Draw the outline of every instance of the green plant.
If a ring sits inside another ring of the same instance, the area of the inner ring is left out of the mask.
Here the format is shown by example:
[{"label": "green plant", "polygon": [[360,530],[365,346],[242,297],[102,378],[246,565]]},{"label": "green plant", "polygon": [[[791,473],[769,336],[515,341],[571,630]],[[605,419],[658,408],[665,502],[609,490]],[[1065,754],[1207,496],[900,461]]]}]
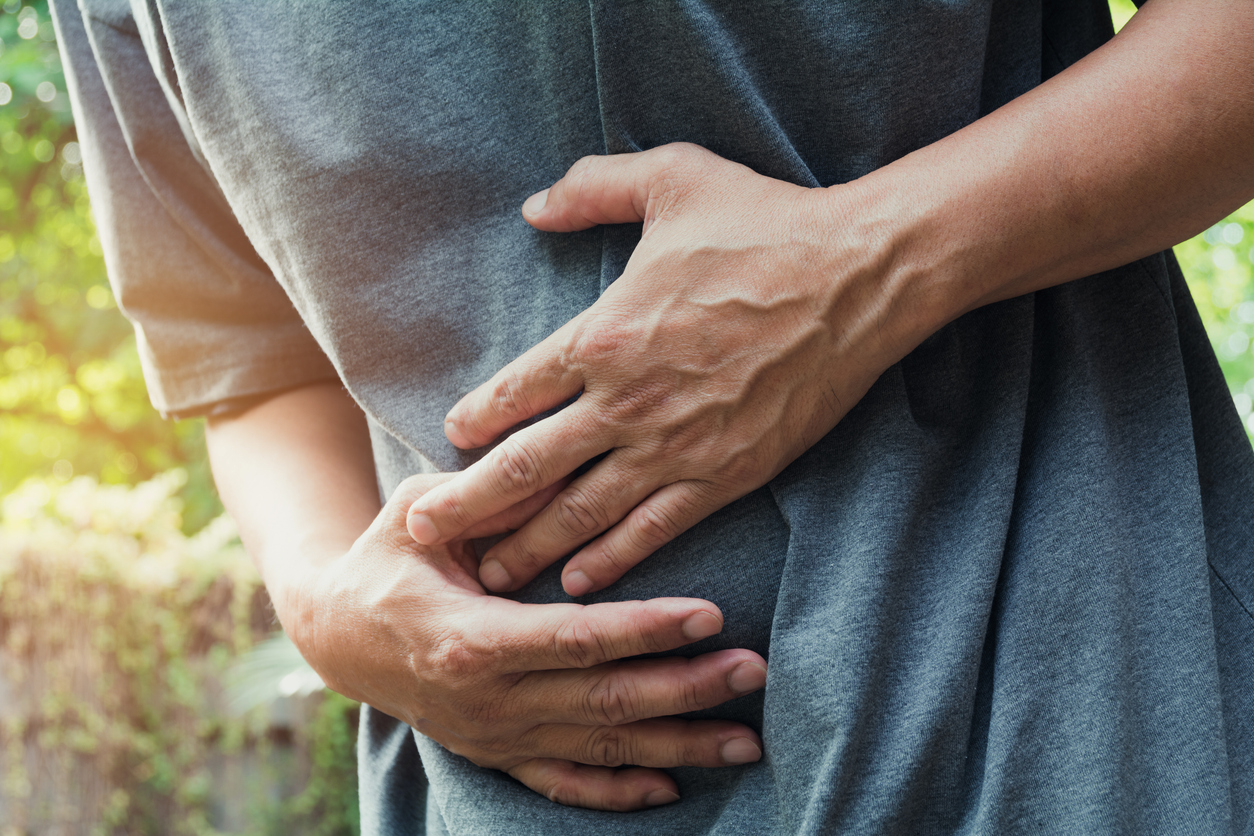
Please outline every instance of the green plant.
[{"label": "green plant", "polygon": [[148,404],[131,328],[118,313],[106,277],[82,172],[81,155],[46,0],[27,4],[10,0],[0,5],[0,496],[32,476],[91,475],[106,483],[131,484],[178,466],[191,477],[183,489],[186,531],[197,530],[221,511],[205,463],[200,422],[164,422]]},{"label": "green plant", "polygon": [[7,691],[0,730],[0,818],[18,829],[67,825],[98,834],[215,834],[224,830],[260,835],[296,831],[329,835],[356,832],[356,789],[353,744],[356,704],[335,694],[317,695],[299,703],[288,722],[278,725],[264,703],[242,715],[229,710],[223,678],[227,668],[274,629],[269,602],[228,518],[220,517],[191,537],[182,533],[178,493],[187,477],[174,470],[135,487],[100,485],[90,478],[31,480],[3,500],[0,513],[0,676]]}]

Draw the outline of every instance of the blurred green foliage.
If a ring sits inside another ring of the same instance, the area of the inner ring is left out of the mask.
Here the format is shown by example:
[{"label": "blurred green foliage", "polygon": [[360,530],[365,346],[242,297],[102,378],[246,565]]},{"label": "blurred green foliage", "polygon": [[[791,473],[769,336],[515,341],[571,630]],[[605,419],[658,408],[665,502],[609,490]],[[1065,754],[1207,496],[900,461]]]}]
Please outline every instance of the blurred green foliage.
[{"label": "blurred green foliage", "polygon": [[1254,413],[1250,407],[1254,398],[1254,202],[1239,210],[1227,219],[1175,248],[1194,298],[1233,394],[1234,402],[1249,435],[1254,439]]},{"label": "blurred green foliage", "polygon": [[[214,821],[235,820],[229,832],[349,834],[357,830],[354,742],[356,703],[330,693],[312,698],[312,712],[283,746],[275,744],[257,711],[241,719],[205,703],[230,663],[275,628],[267,599],[220,509],[205,460],[201,422],[164,422],[148,404],[132,331],[115,309],[91,216],[76,137],[46,0],[26,4],[9,0],[0,7],[0,498],[0,681],[19,692],[0,696],[0,832],[42,832],[54,823],[97,833],[216,833]],[[303,784],[283,787],[261,774],[224,800],[214,783],[223,763],[246,757],[273,773],[284,758],[297,764]]]},{"label": "blurred green foliage", "polygon": [[1132,0],[1109,0],[1109,4],[1115,29],[1117,33],[1137,11],[1136,7]]},{"label": "blurred green foliage", "polygon": [[91,474],[106,483],[134,483],[176,466],[187,468],[191,478],[183,493],[187,508],[184,521],[190,532],[220,512],[205,463],[201,424],[164,422],[149,406],[130,327],[114,310],[82,174],[80,156],[46,1],[24,6],[9,0],[0,14],[0,456],[0,496],[34,475],[67,480],[76,474]]},{"label": "blurred green foliage", "polygon": [[275,700],[255,700],[243,714],[228,704],[227,669],[273,630],[269,601],[228,517],[220,516],[189,537],[180,528],[184,472],[175,469],[137,486],[100,486],[91,477],[30,479],[0,502],[0,836],[22,833],[158,834],[212,836],[219,834],[345,836],[358,831],[354,743],[357,704],[330,692],[287,703],[288,717],[276,723]]}]

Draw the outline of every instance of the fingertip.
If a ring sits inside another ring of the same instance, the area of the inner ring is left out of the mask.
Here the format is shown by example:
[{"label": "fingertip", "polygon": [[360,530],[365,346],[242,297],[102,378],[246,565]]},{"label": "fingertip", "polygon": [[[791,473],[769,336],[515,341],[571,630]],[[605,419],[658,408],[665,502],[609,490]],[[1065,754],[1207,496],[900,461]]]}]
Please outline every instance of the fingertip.
[{"label": "fingertip", "polygon": [[681,629],[684,636],[691,641],[695,641],[713,636],[720,632],[723,626],[722,618],[706,610],[701,610],[689,616],[683,621]]},{"label": "fingertip", "polygon": [[485,434],[482,430],[478,430],[456,409],[446,417],[444,424],[444,432],[449,442],[459,449],[473,449],[485,446],[497,436]]},{"label": "fingertip", "polygon": [[759,761],[763,753],[760,746],[748,737],[735,737],[722,744],[719,751],[720,757],[726,765],[740,765]]},{"label": "fingertip", "polygon": [[471,449],[474,445],[471,444],[468,438],[462,431],[459,423],[455,420],[451,418],[446,418],[444,425],[444,432],[449,442],[460,449]]},{"label": "fingertip", "polygon": [[733,668],[727,677],[728,687],[734,692],[741,694],[749,693],[765,687],[767,676],[767,668],[752,661],[745,661]]},{"label": "fingertip", "polygon": [[439,543],[440,535],[433,522],[426,514],[416,510],[417,502],[410,508],[407,518],[407,528],[412,538],[418,543],[424,545],[435,545]]},{"label": "fingertip", "polygon": [[513,586],[513,578],[500,562],[494,559],[487,559],[481,564],[479,572],[480,581],[489,591],[500,592],[508,591]]},{"label": "fingertip", "polygon": [[530,196],[524,203],[522,207],[522,213],[529,222],[533,221],[545,208],[550,189],[547,188]]},{"label": "fingertip", "polygon": [[562,579],[563,588],[568,595],[572,597],[580,597],[587,594],[593,590],[593,582],[589,579],[585,573],[579,570],[573,570],[565,573]]},{"label": "fingertip", "polygon": [[651,792],[644,798],[645,805],[651,807],[661,806],[679,801],[680,797],[676,792],[665,789],[659,789]]}]

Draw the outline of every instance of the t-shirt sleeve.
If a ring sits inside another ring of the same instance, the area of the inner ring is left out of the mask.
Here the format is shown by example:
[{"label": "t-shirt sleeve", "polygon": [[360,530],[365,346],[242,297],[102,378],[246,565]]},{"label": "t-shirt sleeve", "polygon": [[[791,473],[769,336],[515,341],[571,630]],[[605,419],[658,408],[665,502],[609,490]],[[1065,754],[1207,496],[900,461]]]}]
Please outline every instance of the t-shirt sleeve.
[{"label": "t-shirt sleeve", "polygon": [[83,155],[84,171],[112,288],[120,308],[133,324],[151,401],[166,416],[183,417],[216,412],[286,389],[336,377],[335,370],[305,326],[282,287],[252,247],[202,157],[181,110],[176,82],[155,61],[125,3],[75,4],[63,2],[53,7],[66,76]]}]

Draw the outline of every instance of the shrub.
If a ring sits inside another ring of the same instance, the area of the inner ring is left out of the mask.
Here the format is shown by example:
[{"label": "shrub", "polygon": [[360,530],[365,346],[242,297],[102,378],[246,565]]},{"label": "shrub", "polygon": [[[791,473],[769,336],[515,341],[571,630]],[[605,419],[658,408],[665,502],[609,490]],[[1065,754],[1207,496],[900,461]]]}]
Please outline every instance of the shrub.
[{"label": "shrub", "polygon": [[239,715],[230,711],[222,683],[225,670],[275,629],[268,599],[226,516],[217,518],[191,537],[182,533],[179,490],[187,478],[177,469],[134,487],[100,485],[90,478],[28,481],[0,505],[0,823],[0,834],[38,832],[99,834],[346,833],[356,832],[355,704],[328,691],[306,699],[281,700]]}]

